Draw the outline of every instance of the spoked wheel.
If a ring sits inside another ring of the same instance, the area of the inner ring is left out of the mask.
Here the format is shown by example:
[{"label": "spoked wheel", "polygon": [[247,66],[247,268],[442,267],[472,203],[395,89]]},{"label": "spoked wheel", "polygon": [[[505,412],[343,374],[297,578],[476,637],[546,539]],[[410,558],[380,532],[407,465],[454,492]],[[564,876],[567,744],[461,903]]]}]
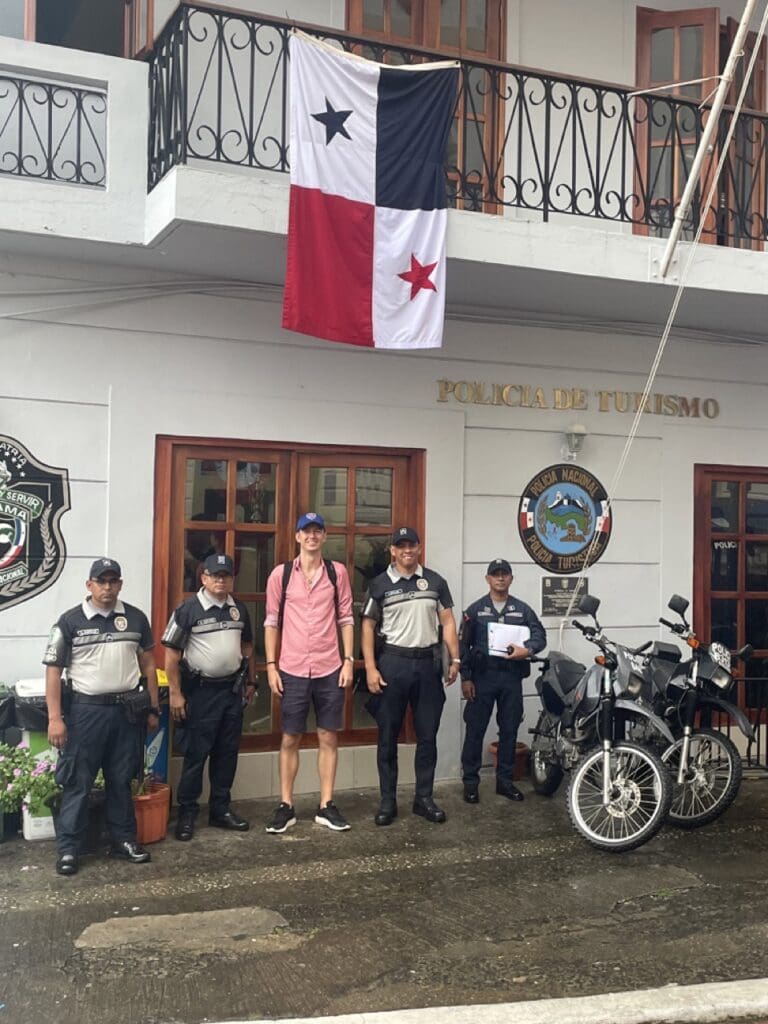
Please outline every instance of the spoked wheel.
[{"label": "spoked wheel", "polygon": [[536,725],[536,734],[531,744],[531,772],[534,791],[540,795],[549,796],[555,793],[563,779],[563,769],[554,761],[555,742],[554,738],[555,720],[548,712],[543,711],[540,715]]},{"label": "spoked wheel", "polygon": [[649,750],[629,742],[615,744],[610,753],[610,782],[609,799],[606,806],[603,797],[603,751],[597,748],[583,760],[573,775],[567,797],[569,814],[574,826],[588,842],[600,849],[617,852],[631,850],[645,843],[660,830],[668,813],[672,797],[672,784],[667,770],[660,758]]},{"label": "spoked wheel", "polygon": [[743,772],[741,758],[733,742],[723,734],[713,729],[698,729],[691,734],[688,761],[682,785],[677,784],[678,773],[684,738],[679,739],[663,753],[662,757],[668,768],[673,786],[672,804],[669,814],[669,821],[679,828],[692,829],[703,826],[720,816],[736,798],[741,784]]}]

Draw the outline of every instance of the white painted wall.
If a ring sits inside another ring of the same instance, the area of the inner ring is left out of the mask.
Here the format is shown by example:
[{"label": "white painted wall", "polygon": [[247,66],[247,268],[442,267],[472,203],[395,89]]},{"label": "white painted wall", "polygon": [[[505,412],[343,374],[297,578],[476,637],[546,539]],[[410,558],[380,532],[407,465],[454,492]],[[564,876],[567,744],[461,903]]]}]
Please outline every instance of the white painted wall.
[{"label": "white painted wall", "polygon": [[[280,330],[278,296],[250,300],[201,295],[169,296],[0,322],[0,345],[14,354],[3,375],[0,430],[14,435],[42,459],[70,466],[74,506],[61,523],[72,563],[48,593],[0,614],[3,673],[10,678],[37,674],[44,636],[57,613],[80,600],[87,559],[106,552],[122,561],[127,599],[150,608],[154,444],[157,433],[223,436],[425,448],[427,452],[427,562],[446,575],[460,607],[482,594],[485,565],[493,556],[508,556],[516,566],[515,592],[538,609],[542,571],[525,558],[516,528],[517,504],[524,485],[540,468],[560,460],[561,432],[574,419],[574,413],[436,402],[438,379],[582,386],[590,395],[590,408],[577,414],[589,432],[581,464],[609,485],[631,417],[596,411],[596,388],[640,390],[654,346],[648,339],[448,321],[444,348],[438,352],[405,354],[365,351],[285,334]],[[656,391],[718,399],[721,418],[697,421],[647,416],[616,494],[614,534],[603,559],[589,571],[590,591],[602,597],[604,625],[631,643],[656,634],[656,620],[672,591],[690,594],[692,577],[693,463],[755,464],[767,442],[768,351],[761,347],[675,341],[668,351]],[[123,272],[74,264],[26,264],[0,274],[0,290],[6,297],[47,279],[51,288],[70,286],[73,275],[99,285]],[[457,775],[461,736],[459,688],[450,692],[440,736],[440,776]],[[276,780],[273,755],[245,755],[237,795],[267,795]],[[371,751],[345,752],[342,785],[369,785],[374,779]],[[588,656],[588,649],[568,630],[564,646],[576,656]],[[315,784],[308,767],[302,777],[309,791]],[[534,711],[528,698],[528,726]]]}]

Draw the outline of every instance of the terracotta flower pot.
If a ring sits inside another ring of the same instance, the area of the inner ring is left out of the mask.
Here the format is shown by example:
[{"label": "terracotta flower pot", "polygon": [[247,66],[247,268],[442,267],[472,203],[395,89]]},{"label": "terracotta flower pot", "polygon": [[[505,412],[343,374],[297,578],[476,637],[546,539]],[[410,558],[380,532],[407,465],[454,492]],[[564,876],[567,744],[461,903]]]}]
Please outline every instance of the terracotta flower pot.
[{"label": "terracotta flower pot", "polygon": [[[529,748],[525,743],[517,742],[516,747],[516,753],[513,779],[518,780],[523,777],[527,777],[530,773],[529,755],[530,753]],[[494,769],[497,765],[498,740],[489,744],[488,751],[491,752]]]},{"label": "terracotta flower pot", "polygon": [[157,782],[147,783],[147,793],[133,796],[133,801],[137,826],[137,842],[143,845],[154,843],[165,839],[170,810],[170,787],[167,783]]}]

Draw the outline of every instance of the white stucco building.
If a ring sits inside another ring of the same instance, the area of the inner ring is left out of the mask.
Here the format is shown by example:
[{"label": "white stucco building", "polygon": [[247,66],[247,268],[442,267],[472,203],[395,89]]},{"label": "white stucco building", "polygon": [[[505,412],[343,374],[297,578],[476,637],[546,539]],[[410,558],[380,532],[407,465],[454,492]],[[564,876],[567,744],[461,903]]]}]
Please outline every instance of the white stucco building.
[{"label": "white stucco building", "polygon": [[[689,248],[683,244],[666,282],[657,271],[672,208],[702,126],[697,107],[714,83],[632,98],[633,90],[718,74],[743,3],[700,4],[660,0],[649,14],[633,0],[300,0],[249,0],[240,13],[168,0],[133,0],[126,48],[96,31],[89,3],[72,1],[69,23],[56,23],[43,0],[10,0],[0,34],[0,433],[69,475],[71,509],[60,518],[67,561],[53,586],[0,609],[0,679],[38,675],[46,634],[59,612],[80,599],[90,560],[104,552],[122,562],[127,599],[149,610],[159,634],[173,605],[194,588],[196,560],[213,547],[236,557],[237,591],[252,611],[260,653],[266,573],[292,554],[296,511],[314,508],[329,520],[328,554],[348,562],[359,602],[367,574],[380,565],[391,528],[407,520],[423,532],[426,562],[447,577],[458,607],[481,595],[488,559],[504,556],[515,565],[514,591],[540,612],[544,589],[562,576],[533,560],[520,537],[519,511],[526,485],[546,467],[564,463],[564,431],[579,422],[587,433],[575,465],[610,486]],[[602,624],[631,643],[649,639],[673,591],[693,598],[695,626],[735,647],[750,641],[758,650],[738,697],[756,719],[765,707],[763,657],[768,655],[768,412],[768,304],[765,59],[761,49],[748,107],[729,151],[715,213],[710,213],[651,399],[612,502],[612,534],[602,556],[587,572],[589,592],[602,597]],[[460,56],[463,87],[451,146],[447,316],[442,350],[404,353],[364,350],[286,333],[280,326],[287,211],[287,17],[369,41],[363,52],[394,61],[426,51]],[[247,724],[235,796],[276,794],[279,724],[265,685]],[[357,694],[350,701],[339,771],[340,789],[375,784],[375,733]],[[457,776],[462,728],[458,687],[452,688],[441,726],[439,776]],[[316,788],[313,758],[304,758],[298,790]],[[568,628],[561,642],[571,654],[590,655]],[[543,618],[556,645],[559,617]]]}]

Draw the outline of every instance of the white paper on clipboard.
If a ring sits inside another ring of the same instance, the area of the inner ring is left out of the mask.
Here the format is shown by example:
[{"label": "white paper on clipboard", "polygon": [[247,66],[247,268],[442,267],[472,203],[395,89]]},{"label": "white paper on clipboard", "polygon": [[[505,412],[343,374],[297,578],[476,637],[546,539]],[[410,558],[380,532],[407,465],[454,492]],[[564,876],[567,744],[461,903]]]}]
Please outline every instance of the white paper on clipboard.
[{"label": "white paper on clipboard", "polygon": [[497,657],[501,656],[506,657],[510,645],[522,646],[530,637],[530,631],[528,627],[496,622],[489,622],[488,627],[488,647],[489,655]]}]

